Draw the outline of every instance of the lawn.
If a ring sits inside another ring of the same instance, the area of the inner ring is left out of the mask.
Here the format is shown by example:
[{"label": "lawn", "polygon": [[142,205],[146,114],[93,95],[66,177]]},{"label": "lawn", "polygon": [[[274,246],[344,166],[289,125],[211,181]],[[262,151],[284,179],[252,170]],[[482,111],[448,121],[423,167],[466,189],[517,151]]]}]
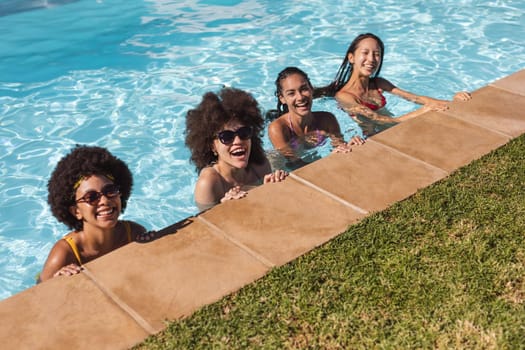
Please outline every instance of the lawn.
[{"label": "lawn", "polygon": [[525,340],[525,134],[505,146],[458,170],[448,177],[384,211],[371,215],[326,244],[286,265],[275,269],[261,279],[211,305],[204,307],[188,318],[170,323],[165,331],[149,338],[135,349],[224,349],[267,348],[364,349],[377,348],[400,349],[412,348],[524,349]]}]

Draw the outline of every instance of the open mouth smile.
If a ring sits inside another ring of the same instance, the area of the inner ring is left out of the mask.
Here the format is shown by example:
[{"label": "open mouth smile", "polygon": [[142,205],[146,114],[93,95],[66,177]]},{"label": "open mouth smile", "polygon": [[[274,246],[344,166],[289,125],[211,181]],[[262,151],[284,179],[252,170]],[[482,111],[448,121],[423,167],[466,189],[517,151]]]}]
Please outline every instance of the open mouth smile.
[{"label": "open mouth smile", "polygon": [[113,207],[108,207],[110,208],[104,208],[103,210],[97,211],[96,216],[98,218],[109,218],[113,217],[113,216],[116,211],[117,210]]}]

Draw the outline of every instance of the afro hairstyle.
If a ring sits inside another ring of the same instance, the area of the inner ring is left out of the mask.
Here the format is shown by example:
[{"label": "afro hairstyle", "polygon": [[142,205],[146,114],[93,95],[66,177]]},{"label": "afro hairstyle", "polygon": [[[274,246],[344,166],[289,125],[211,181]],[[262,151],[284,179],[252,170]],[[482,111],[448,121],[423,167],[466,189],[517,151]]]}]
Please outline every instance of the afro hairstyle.
[{"label": "afro hairstyle", "polygon": [[57,164],[48,182],[48,200],[52,213],[58,221],[63,223],[71,229],[78,230],[82,229],[83,223],[70,213],[69,208],[75,204],[75,184],[83,177],[88,177],[94,175],[102,175],[108,177],[112,177],[114,183],[119,186],[121,195],[122,213],[125,209],[130,195],[133,183],[132,175],[126,163],[114,156],[106,149],[101,147],[80,145],[76,145],[69,154],[65,155]]}]

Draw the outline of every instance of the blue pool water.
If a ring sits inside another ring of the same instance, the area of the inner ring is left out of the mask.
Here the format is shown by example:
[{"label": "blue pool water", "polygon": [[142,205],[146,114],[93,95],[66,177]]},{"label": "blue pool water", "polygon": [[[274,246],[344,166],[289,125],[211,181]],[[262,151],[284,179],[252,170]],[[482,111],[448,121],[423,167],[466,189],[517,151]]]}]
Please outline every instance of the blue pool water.
[{"label": "blue pool water", "polygon": [[[150,229],[158,229],[197,213],[191,197],[197,174],[188,160],[189,152],[184,146],[185,111],[198,103],[203,93],[227,85],[247,90],[257,98],[264,110],[275,108],[274,81],[278,71],[292,64],[306,70],[315,86],[328,83],[335,74],[350,41],[357,34],[370,31],[380,36],[387,46],[382,75],[404,89],[440,98],[450,98],[456,91],[476,89],[525,67],[525,1],[451,1],[359,1],[313,0],[309,1],[233,0],[180,1],[176,0],[66,0],[60,1],[0,0],[0,300],[32,285],[53,243],[68,231],[52,217],[46,202],[48,178],[57,161],[76,143],[105,146],[129,164],[135,178],[135,186],[124,217],[138,221]],[[314,101],[314,109],[330,110],[336,114],[347,137],[360,132],[351,119],[337,109],[332,99]],[[387,96],[389,110],[398,116],[416,108],[411,103]],[[271,148],[265,136],[266,149]]]}]

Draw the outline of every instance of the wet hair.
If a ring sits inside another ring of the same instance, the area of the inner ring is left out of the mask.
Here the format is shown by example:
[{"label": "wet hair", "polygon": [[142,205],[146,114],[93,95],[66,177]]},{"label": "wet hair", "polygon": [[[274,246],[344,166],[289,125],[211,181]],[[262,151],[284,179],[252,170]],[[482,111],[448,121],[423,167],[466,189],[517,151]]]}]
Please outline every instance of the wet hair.
[{"label": "wet hair", "polygon": [[70,213],[69,208],[77,203],[75,202],[76,184],[84,177],[88,177],[94,175],[101,175],[110,178],[120,189],[121,196],[122,212],[125,210],[129,196],[130,196],[133,183],[132,175],[127,165],[121,160],[110,153],[107,149],[94,146],[77,145],[71,151],[59,161],[54,169],[48,182],[48,203],[51,208],[52,214],[56,217],[58,221],[63,223],[71,229],[77,230],[81,230],[83,226],[83,222]]},{"label": "wet hair", "polygon": [[251,150],[249,159],[249,163],[262,164],[266,161],[266,157],[263,147],[263,143],[261,137],[264,125],[264,121],[257,101],[249,93],[235,88],[227,87],[220,90],[217,94],[213,92],[208,92],[204,94],[199,105],[187,112],[186,119],[185,143],[191,152],[191,160],[196,167],[198,174],[205,167],[218,160],[212,149],[213,143],[217,136],[224,126],[231,121],[237,121],[245,126],[250,126],[253,130],[253,134],[251,140]]},{"label": "wet hair", "polygon": [[266,113],[266,120],[274,119],[288,112],[288,106],[280,101],[279,97],[282,96],[282,81],[288,77],[294,74],[299,74],[308,82],[309,86],[313,89],[313,87],[308,76],[305,72],[300,69],[296,67],[288,67],[280,71],[275,82],[276,89],[275,91],[275,95],[277,98],[277,110],[271,110]]},{"label": "wet hair", "polygon": [[348,57],[349,53],[355,53],[355,51],[362,40],[369,38],[376,40],[380,47],[381,51],[380,55],[381,57],[380,63],[375,73],[371,78],[372,79],[376,78],[379,74],[382,66],[384,54],[384,45],[381,39],[377,36],[371,33],[365,33],[357,36],[351,43],[347,50],[343,61],[333,81],[329,85],[322,87],[314,88],[314,98],[325,96],[329,96],[333,97],[348,81],[353,72],[353,65],[349,62]]}]

